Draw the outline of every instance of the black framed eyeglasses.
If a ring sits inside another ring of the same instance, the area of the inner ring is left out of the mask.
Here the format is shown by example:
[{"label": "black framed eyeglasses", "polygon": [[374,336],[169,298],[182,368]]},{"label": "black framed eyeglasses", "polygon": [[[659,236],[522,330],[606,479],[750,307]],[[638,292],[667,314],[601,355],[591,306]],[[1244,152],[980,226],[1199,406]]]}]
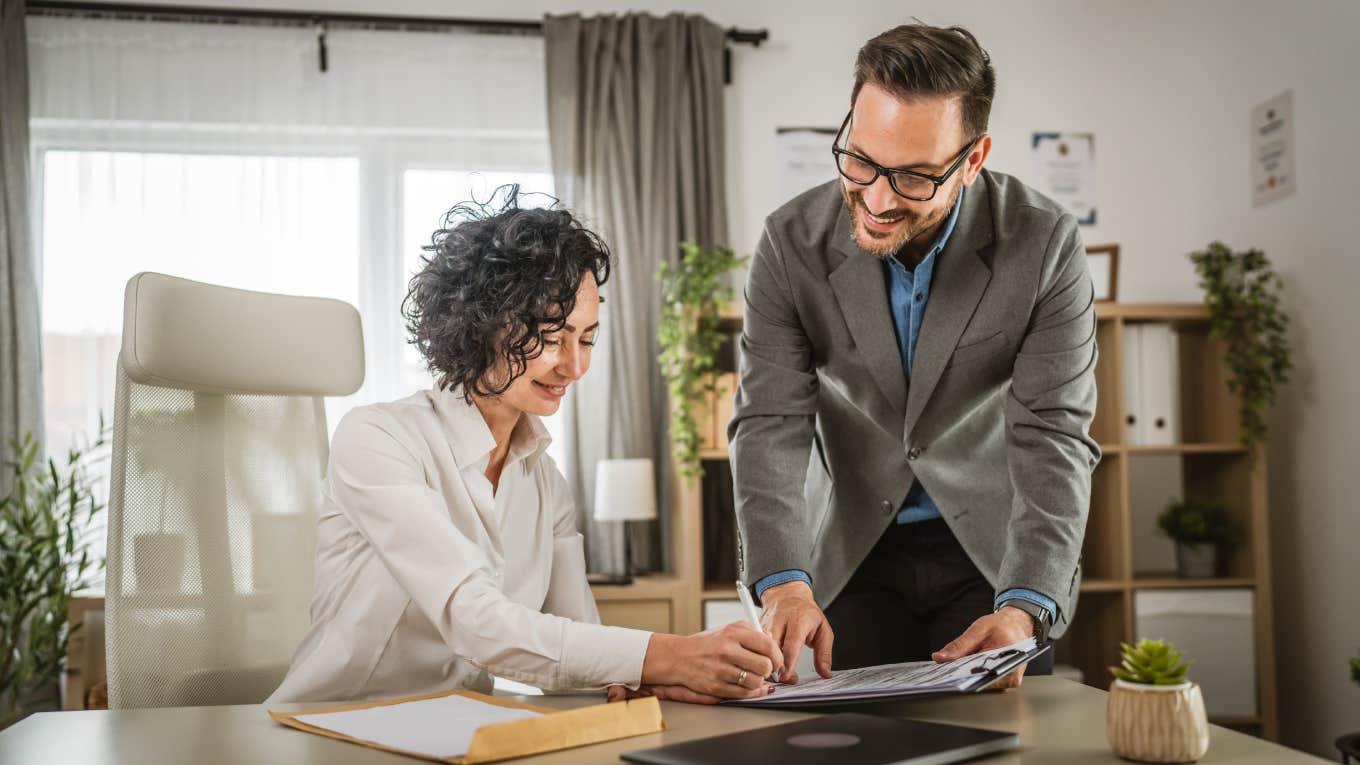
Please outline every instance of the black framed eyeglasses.
[{"label": "black framed eyeglasses", "polygon": [[938,176],[908,170],[887,168],[842,147],[842,140],[848,137],[847,129],[853,114],[852,110],[846,115],[832,148],[839,173],[847,180],[860,186],[868,186],[874,183],[879,176],[886,176],[892,189],[900,196],[915,201],[928,201],[933,199],[939,188],[955,173],[972,150],[981,136],[973,138],[958,154],[944,173]]}]

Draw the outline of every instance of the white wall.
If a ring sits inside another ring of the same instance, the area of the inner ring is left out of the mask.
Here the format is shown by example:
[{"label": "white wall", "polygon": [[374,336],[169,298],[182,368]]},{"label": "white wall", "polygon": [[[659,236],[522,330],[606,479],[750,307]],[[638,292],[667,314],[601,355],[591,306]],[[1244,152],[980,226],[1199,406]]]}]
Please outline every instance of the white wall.
[{"label": "white wall", "polygon": [[[866,38],[914,15],[930,23],[967,25],[991,51],[998,74],[992,167],[1024,176],[1031,173],[1026,140],[1036,130],[1091,131],[1097,135],[1099,223],[1083,232],[1089,243],[1116,242],[1121,245],[1120,299],[1132,301],[1194,301],[1200,297],[1186,254],[1214,239],[1266,249],[1285,277],[1297,371],[1276,412],[1271,468],[1280,695],[1284,742],[1327,755],[1334,736],[1360,728],[1360,690],[1346,680],[1346,659],[1360,647],[1360,611],[1353,588],[1360,575],[1360,523],[1352,465],[1360,431],[1360,344],[1353,329],[1360,271],[1352,230],[1360,212],[1353,186],[1360,173],[1360,94],[1353,57],[1360,39],[1360,3],[1340,0],[1291,3],[1247,0],[1117,2],[1113,0],[1026,3],[868,0],[853,3],[680,1],[616,2],[553,0],[446,2],[435,0],[179,0],[184,3],[497,18],[536,18],[542,13],[682,10],[703,13],[724,26],[769,28],[772,40],[759,49],[735,48],[735,83],[727,90],[729,178],[733,246],[746,252],[755,244],[763,217],[788,195],[774,185],[773,129],[780,125],[837,125],[847,107],[854,55]],[[1251,207],[1248,116],[1251,106],[1291,87],[1295,95],[1298,194],[1262,209]]]}]

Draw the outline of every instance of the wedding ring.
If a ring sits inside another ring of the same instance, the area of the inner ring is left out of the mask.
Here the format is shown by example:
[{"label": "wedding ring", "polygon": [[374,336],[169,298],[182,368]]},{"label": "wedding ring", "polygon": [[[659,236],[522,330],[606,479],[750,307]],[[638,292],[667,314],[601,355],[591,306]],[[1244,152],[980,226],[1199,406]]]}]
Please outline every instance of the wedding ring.
[{"label": "wedding ring", "polygon": [[739,685],[744,685],[744,682],[748,675],[747,671],[743,669],[739,673],[737,677],[736,684]]}]

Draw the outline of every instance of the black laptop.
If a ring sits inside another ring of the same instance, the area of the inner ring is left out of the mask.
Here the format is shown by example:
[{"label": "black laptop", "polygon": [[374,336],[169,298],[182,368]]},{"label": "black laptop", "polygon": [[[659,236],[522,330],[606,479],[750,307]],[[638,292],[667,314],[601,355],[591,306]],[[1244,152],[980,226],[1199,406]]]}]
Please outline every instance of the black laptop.
[{"label": "black laptop", "polygon": [[851,713],[842,713],[731,734],[621,754],[622,760],[653,765],[749,765],[755,761],[794,765],[835,762],[839,765],[932,765],[957,762],[1018,747],[1018,734],[950,725]]}]

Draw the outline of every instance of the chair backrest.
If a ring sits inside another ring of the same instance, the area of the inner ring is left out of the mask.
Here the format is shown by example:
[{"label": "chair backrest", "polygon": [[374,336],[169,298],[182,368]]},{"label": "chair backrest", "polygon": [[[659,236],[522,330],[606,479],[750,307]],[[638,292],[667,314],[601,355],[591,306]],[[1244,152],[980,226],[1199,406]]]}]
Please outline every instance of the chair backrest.
[{"label": "chair backrest", "polygon": [[127,283],[115,403],[106,576],[107,671],[110,707],[117,708],[261,702],[282,678],[292,652],[308,626],[316,520],[328,450],[323,397],[352,394],[363,382],[364,358],[360,318],[354,307],[337,300],[268,294],[221,287],[153,273],[139,273]]}]

